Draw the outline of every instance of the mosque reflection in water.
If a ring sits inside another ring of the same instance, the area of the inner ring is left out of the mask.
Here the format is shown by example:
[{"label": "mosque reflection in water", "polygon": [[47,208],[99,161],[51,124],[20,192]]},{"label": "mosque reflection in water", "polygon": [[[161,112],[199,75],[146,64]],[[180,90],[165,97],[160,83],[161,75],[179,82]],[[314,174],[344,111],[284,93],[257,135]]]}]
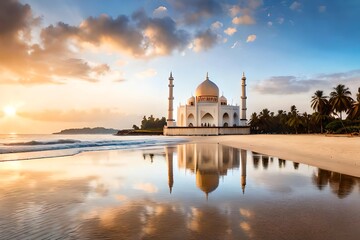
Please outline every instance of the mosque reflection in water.
[{"label": "mosque reflection in water", "polygon": [[[170,194],[174,186],[174,156],[177,157],[178,168],[189,171],[196,176],[196,184],[197,188],[204,192],[208,198],[209,193],[213,192],[218,188],[220,178],[226,176],[230,169],[240,169],[240,176],[239,183],[243,194],[245,194],[247,173],[247,169],[249,166],[248,160],[251,161],[254,170],[268,170],[270,163],[274,169],[277,164],[278,169],[286,168],[289,163],[295,171],[299,169],[300,164],[296,162],[287,161],[279,158],[265,155],[241,149],[234,148],[218,144],[204,144],[196,143],[165,147],[165,158],[167,162],[168,178],[168,183]],[[318,168],[314,168],[316,169],[312,176],[312,182],[319,190],[323,190],[326,186],[330,186],[332,192],[339,198],[344,198],[350,194],[360,180],[359,178]],[[148,157],[153,161],[156,154],[144,154],[144,158]]]}]

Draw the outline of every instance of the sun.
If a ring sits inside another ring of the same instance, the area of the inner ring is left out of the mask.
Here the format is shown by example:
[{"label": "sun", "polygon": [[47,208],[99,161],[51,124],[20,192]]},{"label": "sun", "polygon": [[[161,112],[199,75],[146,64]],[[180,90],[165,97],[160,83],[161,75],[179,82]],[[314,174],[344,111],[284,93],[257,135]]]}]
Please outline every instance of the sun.
[{"label": "sun", "polygon": [[16,115],[16,108],[12,106],[8,106],[4,107],[3,111],[5,115],[5,116],[10,117],[12,117]]}]

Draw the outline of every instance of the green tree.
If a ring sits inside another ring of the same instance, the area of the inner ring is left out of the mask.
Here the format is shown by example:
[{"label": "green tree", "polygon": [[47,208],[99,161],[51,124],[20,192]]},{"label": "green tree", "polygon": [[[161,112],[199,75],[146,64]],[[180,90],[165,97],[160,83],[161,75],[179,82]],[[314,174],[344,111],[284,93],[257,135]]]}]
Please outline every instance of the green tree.
[{"label": "green tree", "polygon": [[312,97],[311,103],[311,107],[312,107],[314,111],[321,113],[324,113],[327,107],[328,103],[328,96],[324,96],[323,91],[319,90],[317,90]]},{"label": "green tree", "polygon": [[346,86],[342,84],[340,84],[335,87],[334,87],[332,92],[330,94],[330,101],[329,101],[331,106],[334,111],[339,113],[340,120],[341,118],[342,120],[342,112],[344,112],[348,111],[351,107],[353,100],[351,97],[351,93],[348,87],[344,87]]},{"label": "green tree", "polygon": [[356,95],[356,101],[353,102],[350,109],[349,109],[347,113],[348,113],[348,119],[355,120],[360,118],[360,86]]},{"label": "green tree", "polygon": [[316,113],[314,117],[312,118],[317,124],[320,123],[320,128],[322,134],[323,132],[323,122],[327,117],[330,113],[329,112],[330,107],[329,105],[328,96],[324,96],[323,91],[319,90],[317,90],[312,97],[311,102],[311,106]]},{"label": "green tree", "polygon": [[255,112],[251,114],[250,120],[249,122],[251,130],[254,133],[258,133],[259,129],[260,121],[259,117],[256,112]]},{"label": "green tree", "polygon": [[266,108],[259,113],[259,119],[260,123],[259,125],[259,129],[261,133],[267,133],[271,132],[272,122],[271,112]]},{"label": "green tree", "polygon": [[288,121],[285,123],[289,126],[294,128],[295,129],[295,133],[298,134],[298,128],[301,124],[301,121],[298,110],[297,110],[295,105],[292,105],[290,110],[289,117]]},{"label": "green tree", "polygon": [[306,133],[310,133],[310,129],[311,115],[310,115],[305,112],[301,115],[300,121],[303,125],[305,129],[304,129]]},{"label": "green tree", "polygon": [[151,115],[148,117],[144,116],[141,122],[141,129],[143,130],[147,130],[162,129],[166,124],[166,118],[164,117],[160,118],[162,119],[156,118],[155,119],[153,115]]}]

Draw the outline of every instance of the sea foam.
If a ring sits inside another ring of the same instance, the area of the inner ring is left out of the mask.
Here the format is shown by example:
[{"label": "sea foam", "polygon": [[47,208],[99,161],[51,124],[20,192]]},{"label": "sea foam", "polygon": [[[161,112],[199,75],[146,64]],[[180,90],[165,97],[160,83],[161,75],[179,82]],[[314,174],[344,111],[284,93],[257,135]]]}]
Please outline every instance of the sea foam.
[{"label": "sea foam", "polygon": [[144,147],[174,144],[185,141],[182,139],[168,138],[142,139],[110,140],[95,140],[85,141],[69,139],[62,139],[42,141],[35,140],[20,142],[13,142],[0,144],[0,161],[21,160],[25,160],[39,158],[58,157],[63,156],[74,155],[86,151],[114,150],[117,149],[125,149],[144,148]]}]

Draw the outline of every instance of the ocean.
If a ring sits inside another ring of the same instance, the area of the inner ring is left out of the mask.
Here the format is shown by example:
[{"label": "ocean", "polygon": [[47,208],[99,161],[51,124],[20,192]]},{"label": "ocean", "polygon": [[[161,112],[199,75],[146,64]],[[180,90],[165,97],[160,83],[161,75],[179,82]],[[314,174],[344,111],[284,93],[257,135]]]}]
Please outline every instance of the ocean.
[{"label": "ocean", "polygon": [[114,150],[119,149],[135,149],[153,146],[159,146],[183,142],[186,140],[179,138],[172,138],[161,136],[118,136],[106,134],[100,135],[89,134],[65,135],[41,134],[0,134],[0,161],[25,160],[54,157],[69,156],[88,151]]}]

